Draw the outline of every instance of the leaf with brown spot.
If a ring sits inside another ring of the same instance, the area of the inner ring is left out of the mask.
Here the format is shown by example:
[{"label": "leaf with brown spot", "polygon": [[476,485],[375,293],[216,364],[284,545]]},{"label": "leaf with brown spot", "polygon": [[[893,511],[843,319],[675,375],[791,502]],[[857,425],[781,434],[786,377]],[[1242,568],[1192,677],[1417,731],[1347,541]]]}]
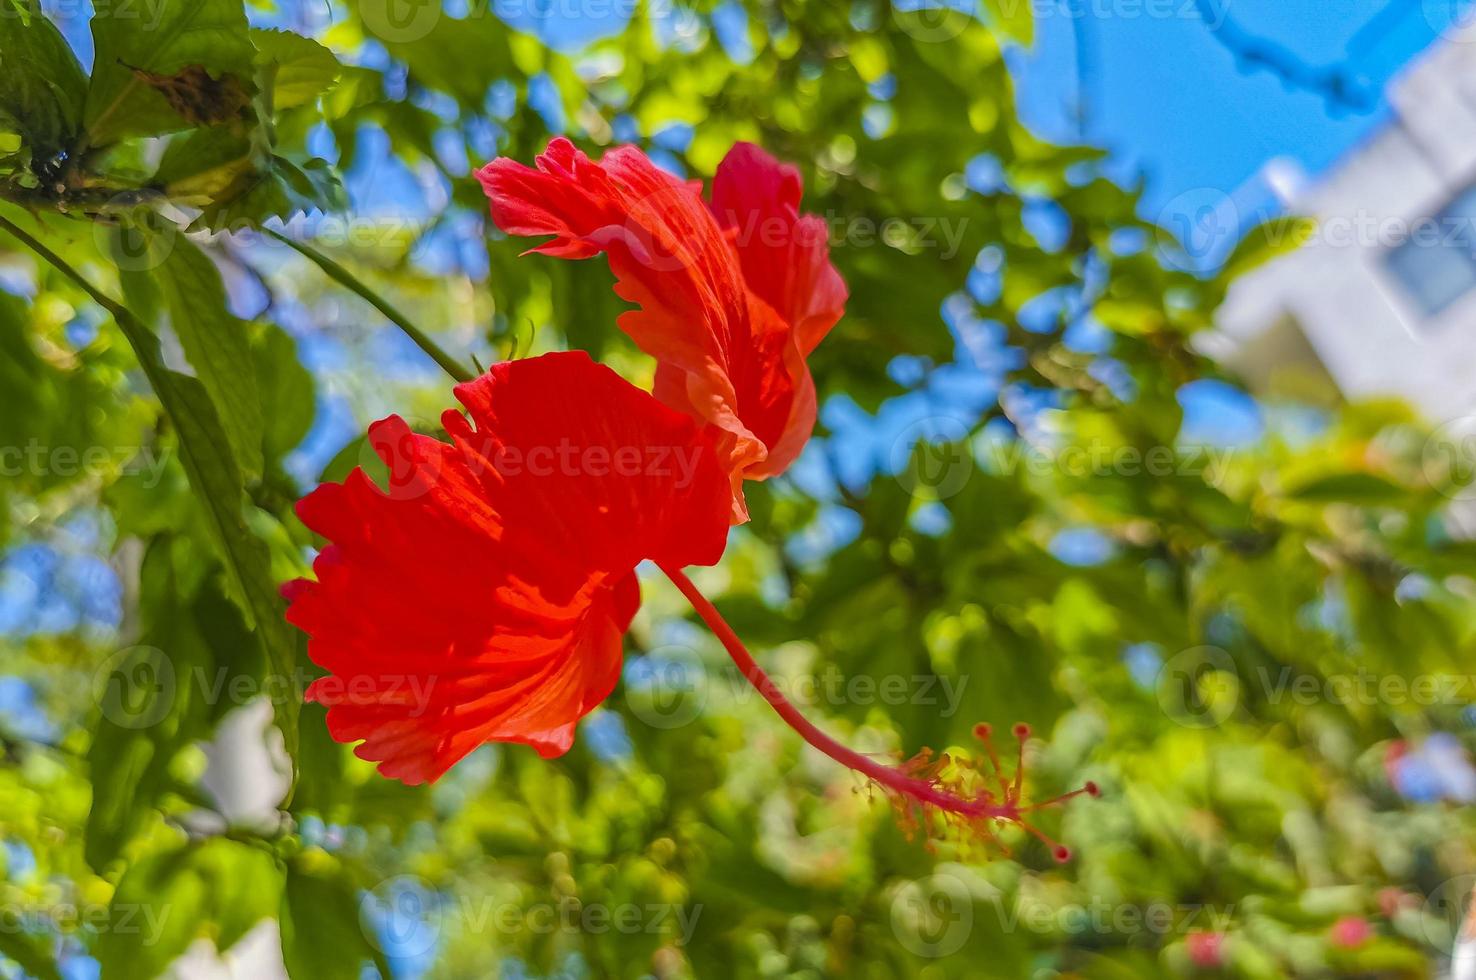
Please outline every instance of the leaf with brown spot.
[{"label": "leaf with brown spot", "polygon": [[250,102],[250,94],[239,78],[226,73],[216,80],[202,65],[188,65],[175,74],[162,74],[125,64],[139,80],[161,93],[178,114],[193,125],[214,125],[240,115]]},{"label": "leaf with brown spot", "polygon": [[[229,104],[231,88],[239,87],[254,95],[253,78],[256,51],[250,40],[248,20],[241,0],[150,0],[146,15],[124,16],[117,3],[110,6],[111,16],[94,16],[91,22],[94,45],[94,67],[83,112],[84,148],[103,147],[132,137],[160,135],[192,127],[189,117],[152,82],[169,82],[171,90],[183,86],[187,106],[202,100],[207,106]],[[203,98],[205,94],[219,91],[219,99]]]}]

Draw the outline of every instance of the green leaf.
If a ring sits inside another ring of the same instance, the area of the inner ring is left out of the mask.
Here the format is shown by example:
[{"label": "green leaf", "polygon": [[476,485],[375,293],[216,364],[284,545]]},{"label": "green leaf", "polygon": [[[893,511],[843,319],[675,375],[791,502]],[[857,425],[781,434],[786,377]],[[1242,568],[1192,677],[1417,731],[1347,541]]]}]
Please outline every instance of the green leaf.
[{"label": "green leaf", "polygon": [[852,40],[848,54],[859,76],[870,85],[886,75],[888,64],[886,48],[878,38],[862,36]]},{"label": "green leaf", "polygon": [[403,37],[396,31],[382,40],[390,55],[406,63],[411,82],[449,93],[465,106],[481,106],[492,83],[514,71],[508,40],[509,31],[496,17],[478,16],[461,19],[442,14],[430,19],[429,29],[412,31],[413,37]]},{"label": "green leaf", "polygon": [[1340,502],[1369,506],[1395,506],[1411,499],[1412,492],[1376,474],[1352,472],[1334,474],[1319,478],[1288,488],[1286,496],[1300,501],[1321,503]]},{"label": "green leaf", "polygon": [[88,145],[102,146],[130,137],[161,134],[223,119],[245,106],[240,97],[249,97],[255,52],[250,39],[243,5],[237,0],[160,0],[151,4],[116,4],[93,15],[94,69],[83,118]]},{"label": "green leaf", "polygon": [[144,630],[136,645],[113,654],[97,672],[94,692],[100,707],[87,756],[94,794],[87,816],[84,854],[89,864],[101,874],[145,825],[164,796],[176,787],[170,771],[181,751],[207,737],[215,722],[238,702],[211,692],[226,692],[239,676],[251,677],[258,691],[261,661],[254,638],[237,611],[202,574],[214,562],[184,535],[164,535],[151,542],[139,572],[138,595]]},{"label": "green leaf", "polygon": [[27,334],[28,326],[25,305],[20,299],[0,290],[0,386],[6,393],[6,411],[0,414],[0,445],[23,445],[27,436],[34,433],[41,425],[47,406],[41,383],[47,367],[32,346]]},{"label": "green leaf", "polygon": [[254,339],[251,352],[263,405],[271,407],[265,419],[264,448],[267,459],[278,460],[297,446],[311,428],[315,411],[315,389],[313,376],[298,360],[296,340],[276,324],[267,324]]},{"label": "green leaf", "polygon": [[10,928],[0,930],[0,958],[7,958],[14,961],[26,975],[41,980],[62,980],[51,948],[55,941],[53,936],[48,933],[32,934]]},{"label": "green leaf", "polygon": [[219,847],[211,857],[218,870],[217,887],[218,902],[214,917],[217,925],[215,944],[220,951],[228,950],[259,922],[276,915],[285,885],[284,869],[269,852],[261,848],[229,841],[229,848]]},{"label": "green leaf", "polygon": [[[316,41],[288,31],[252,29],[250,36],[257,49],[258,77],[270,76],[271,106],[278,110],[310,103],[333,86],[342,68],[331,51]],[[262,87],[267,88],[264,78]]]},{"label": "green leaf", "polygon": [[346,810],[353,796],[353,787],[347,778],[348,748],[332,738],[327,726],[326,709],[316,702],[303,705],[299,759],[303,770],[314,773],[314,779],[302,781],[292,803],[292,813],[300,819],[303,814],[313,813],[330,822],[334,822],[346,816]]},{"label": "green leaf", "polygon": [[239,193],[234,196],[218,199],[205,207],[201,215],[191,226],[190,231],[257,228],[273,217],[286,221],[297,215],[343,210],[345,203],[343,189],[334,168],[325,161],[315,158],[300,165],[278,155],[271,157],[263,169],[251,175]]},{"label": "green leaf", "polygon": [[385,977],[393,976],[381,951],[369,940],[360,919],[360,902],[358,890],[347,874],[325,855],[313,853],[289,867],[280,915],[283,954],[289,976],[295,980],[357,980],[361,975],[364,961],[373,961]]},{"label": "green leaf", "polygon": [[[196,494],[211,519],[232,586],[232,597],[245,613],[265,649],[269,669],[277,678],[295,679],[299,650],[298,634],[286,624],[284,605],[270,571],[270,555],[266,544],[249,530],[244,514],[240,475],[228,451],[215,409],[199,382],[164,369],[160,375],[163,386],[155,385],[178,430],[181,454]],[[274,720],[283,733],[287,752],[295,761],[297,736],[296,722],[299,706],[294,699],[283,699],[274,703]]]},{"label": "green leaf", "polygon": [[984,0],[990,23],[1008,38],[1027,46],[1033,43],[1034,28],[1032,10],[1032,5],[1022,0]]},{"label": "green leaf", "polygon": [[173,203],[203,208],[217,201],[238,197],[250,190],[257,178],[254,142],[248,135],[225,128],[206,128],[175,136],[169,141],[152,180]]},{"label": "green leaf", "polygon": [[194,941],[208,915],[210,886],[192,863],[190,850],[182,849],[151,855],[132,864],[120,880],[110,906],[109,927],[98,940],[95,952],[102,980],[154,980]]},{"label": "green leaf", "polygon": [[168,769],[176,753],[200,732],[184,722],[183,712],[175,713],[176,701],[183,693],[178,682],[192,664],[177,660],[182,648],[174,645],[174,657],[151,645],[125,649],[123,660],[107,662],[99,673],[98,693],[101,707],[87,756],[92,785],[92,801],[88,811],[84,841],[84,859],[101,874],[144,825],[168,781]]},{"label": "green leaf", "polygon": [[273,217],[286,221],[300,214],[341,211],[347,204],[337,173],[329,163],[315,157],[300,165],[263,147],[258,137],[221,128],[198,130],[175,138],[167,148],[153,179],[173,202],[201,208],[201,214],[189,231],[257,228]]},{"label": "green leaf", "polygon": [[27,0],[0,0],[0,125],[13,126],[32,147],[34,157],[45,160],[70,146],[79,129],[87,86],[86,76],[67,42],[49,19]]},{"label": "green leaf", "polygon": [[166,253],[156,267],[144,272],[125,272],[125,288],[142,291],[138,278],[146,275],[158,288],[167,322],[178,338],[185,355],[215,407],[217,416],[240,468],[248,478],[262,474],[263,415],[246,324],[228,311],[222,279],[213,262],[190,240],[176,235],[159,244]]},{"label": "green leaf", "polygon": [[1275,258],[1299,249],[1316,231],[1316,222],[1308,217],[1284,216],[1269,220],[1247,231],[1234,248],[1216,279],[1218,283],[1226,285],[1255,268]]},{"label": "green leaf", "polygon": [[134,863],[120,880],[113,897],[108,928],[98,940],[95,952],[101,967],[101,980],[154,980],[198,938],[211,937],[219,950],[226,950],[259,921],[271,915],[282,891],[282,872],[269,852],[246,843],[217,838],[148,856]]}]

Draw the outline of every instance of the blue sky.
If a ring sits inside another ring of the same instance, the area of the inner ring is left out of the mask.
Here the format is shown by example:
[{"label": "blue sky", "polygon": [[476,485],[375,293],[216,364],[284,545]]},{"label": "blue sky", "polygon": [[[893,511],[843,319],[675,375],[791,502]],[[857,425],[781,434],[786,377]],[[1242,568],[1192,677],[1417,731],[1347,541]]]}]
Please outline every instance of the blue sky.
[{"label": "blue sky", "polygon": [[[1313,174],[1327,167],[1388,117],[1382,92],[1392,75],[1467,15],[1465,0],[1036,0],[1036,49],[1017,60],[1022,115],[1039,134],[1061,141],[1081,141],[1074,112],[1079,92],[1077,35],[1085,49],[1086,141],[1110,150],[1119,176],[1140,173],[1146,177],[1145,212],[1155,215],[1178,196],[1207,188],[1258,205],[1270,202],[1269,191],[1255,176],[1268,160],[1291,157]],[[1300,73],[1339,72],[1354,92],[1371,94],[1372,105],[1351,107],[1286,82],[1271,69],[1238,62],[1231,43],[1247,38],[1282,50]],[[1157,11],[1160,15],[1068,17],[1062,11],[1075,4],[1090,11]]]}]

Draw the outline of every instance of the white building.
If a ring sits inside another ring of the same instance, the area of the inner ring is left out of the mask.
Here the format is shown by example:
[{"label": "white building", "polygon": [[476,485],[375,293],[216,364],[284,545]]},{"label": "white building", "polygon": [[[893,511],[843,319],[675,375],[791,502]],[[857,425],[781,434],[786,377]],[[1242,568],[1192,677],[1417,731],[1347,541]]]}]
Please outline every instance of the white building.
[{"label": "white building", "polygon": [[[1304,247],[1242,276],[1233,286],[1217,317],[1217,331],[1205,339],[1205,349],[1261,389],[1309,391],[1312,386],[1349,398],[1397,395],[1418,408],[1453,442],[1476,431],[1476,26],[1470,25],[1444,39],[1404,70],[1388,89],[1392,118],[1327,172],[1310,183],[1283,164],[1274,164],[1263,174],[1289,213],[1315,218],[1320,228]],[[1469,905],[1449,962],[1439,974],[1452,980],[1476,980],[1476,905]],[[1454,518],[1467,537],[1476,537],[1476,484],[1467,485]],[[1460,449],[1469,458],[1471,443]]]},{"label": "white building", "polygon": [[1245,275],[1233,287],[1218,317],[1218,332],[1206,341],[1206,349],[1259,387],[1272,390],[1329,383],[1346,398],[1400,395],[1437,424],[1476,414],[1476,31],[1469,30],[1440,41],[1411,65],[1389,87],[1393,117],[1316,181],[1289,179],[1285,165],[1272,165],[1265,175],[1289,212],[1318,219],[1319,229],[1307,246]]}]

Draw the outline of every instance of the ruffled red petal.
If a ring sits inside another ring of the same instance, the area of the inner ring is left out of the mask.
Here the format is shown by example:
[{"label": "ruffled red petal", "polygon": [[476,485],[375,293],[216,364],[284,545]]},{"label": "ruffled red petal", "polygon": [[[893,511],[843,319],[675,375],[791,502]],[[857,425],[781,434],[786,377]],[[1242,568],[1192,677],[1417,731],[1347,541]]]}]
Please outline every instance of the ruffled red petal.
[{"label": "ruffled red petal", "polygon": [[358,468],[341,484],[323,484],[297,505],[302,522],[329,540],[314,565],[317,580],[292,583],[288,619],[309,634],[308,656],[330,673],[310,686],[308,698],[328,705],[329,732],[339,741],[361,741],[355,754],[378,763],[383,774],[412,784],[433,780],[486,740],[526,743],[548,757],[568,750],[576,722],[609,695],[619,676],[622,636],[640,601],[633,567],[645,558],[679,566],[716,563],[725,545],[729,507],[727,478],[707,437],[687,419],[577,351],[502,364],[455,391],[470,417],[449,410],[442,418],[450,444],[413,432],[396,416],[372,425],[369,440],[390,470],[389,486],[381,490]]},{"label": "ruffled red petal", "polygon": [[[735,520],[744,519],[741,480],[766,478],[783,471],[798,455],[815,424],[815,394],[804,355],[834,322],[835,284],[822,272],[796,274],[780,283],[762,268],[773,256],[755,257],[755,276],[764,276],[761,289],[745,278],[746,262],[701,198],[700,188],[661,171],[635,147],[616,148],[596,164],[564,138],[555,138],[532,169],[507,159],[494,160],[479,172],[496,224],[508,234],[553,236],[531,250],[569,259],[606,253],[617,278],[616,292],[639,308],[622,315],[618,323],[641,348],[658,360],[655,396],[713,426],[715,443],[733,479]],[[788,183],[771,188],[785,195],[769,208],[777,215],[794,212]],[[817,253],[828,270],[822,243],[799,248],[796,259],[813,265]],[[792,296],[812,283],[824,291],[816,300]],[[786,319],[771,299],[802,318],[797,325]]]},{"label": "ruffled red petal", "polygon": [[848,294],[844,281],[829,260],[828,226],[819,216],[799,214],[803,183],[796,167],[781,163],[756,145],[742,142],[735,144],[718,167],[712,185],[711,208],[720,225],[729,232],[749,287],[791,324],[801,353],[808,356],[842,316]]}]

